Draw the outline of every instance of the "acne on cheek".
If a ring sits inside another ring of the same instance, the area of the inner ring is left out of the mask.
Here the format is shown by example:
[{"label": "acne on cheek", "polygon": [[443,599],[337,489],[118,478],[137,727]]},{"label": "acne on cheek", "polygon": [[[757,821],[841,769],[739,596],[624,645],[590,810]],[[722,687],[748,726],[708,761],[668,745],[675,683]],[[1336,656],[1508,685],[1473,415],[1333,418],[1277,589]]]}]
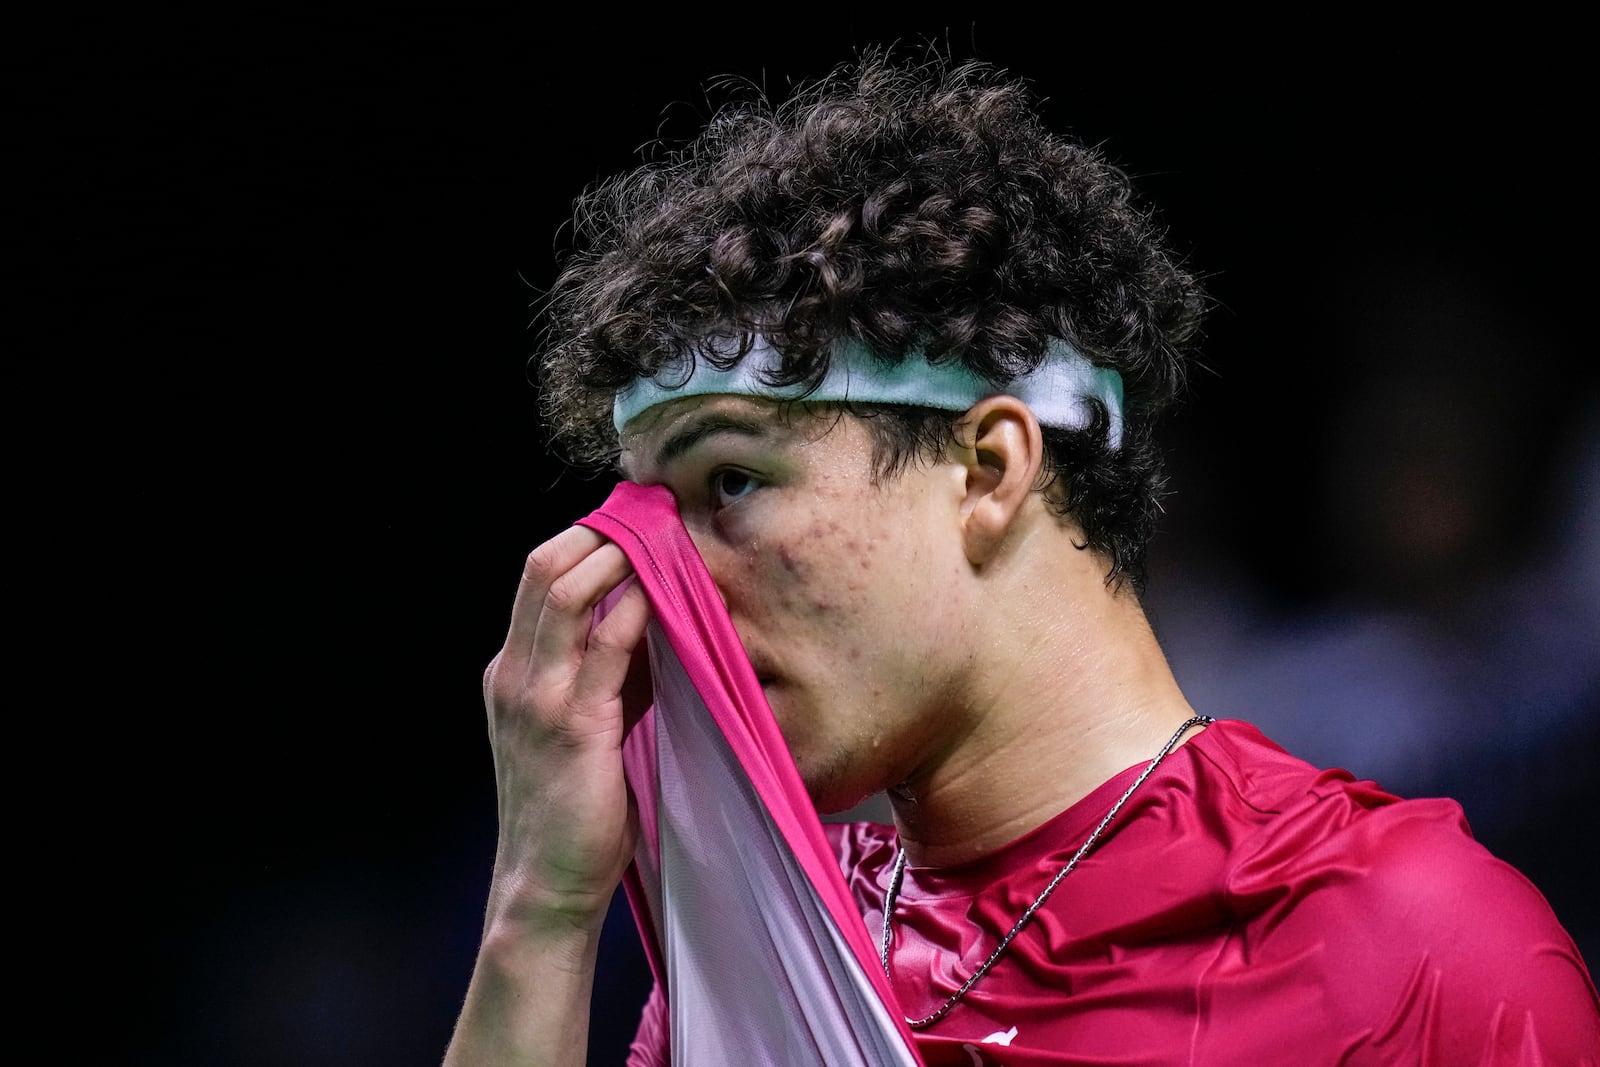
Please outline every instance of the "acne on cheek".
[{"label": "acne on cheek", "polygon": [[[798,541],[777,543],[771,545],[777,566],[772,570],[778,610],[792,616],[827,616],[836,614],[843,605],[836,592],[828,581],[818,581],[819,574],[829,567],[838,567],[844,562],[839,549],[834,548],[842,526],[834,521],[814,524]],[[859,547],[854,539],[848,539],[841,552],[845,557],[856,553]],[[854,582],[846,582],[845,593],[859,592],[862,587]]]},{"label": "acne on cheek", "polygon": [[793,548],[787,545],[780,545],[777,550],[778,558],[781,565],[789,578],[796,581],[804,580],[809,569],[801,560],[799,556]]},{"label": "acne on cheek", "polygon": [[811,587],[811,579],[815,571],[815,565],[789,546],[778,546],[776,555],[779,567],[775,569],[776,608],[788,616],[819,616],[831,614],[837,610],[838,604],[825,590]]},{"label": "acne on cheek", "polygon": [[774,610],[792,616],[835,617],[866,589],[882,532],[858,522],[850,523],[818,516],[795,537],[780,540],[766,539],[751,556],[752,562],[766,556],[767,586]]}]

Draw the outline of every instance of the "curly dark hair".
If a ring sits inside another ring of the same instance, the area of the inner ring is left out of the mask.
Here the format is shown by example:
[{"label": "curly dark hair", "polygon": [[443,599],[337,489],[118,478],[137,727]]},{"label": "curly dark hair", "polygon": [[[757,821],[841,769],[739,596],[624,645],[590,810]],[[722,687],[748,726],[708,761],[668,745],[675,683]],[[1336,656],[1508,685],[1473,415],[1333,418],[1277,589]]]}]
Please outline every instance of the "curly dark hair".
[{"label": "curly dark hair", "polygon": [[[1059,478],[1058,507],[1109,562],[1108,583],[1127,577],[1142,591],[1145,555],[1165,481],[1152,433],[1154,419],[1183,389],[1187,348],[1196,338],[1206,302],[1196,278],[1180,265],[1149,210],[1137,205],[1128,177],[1095,149],[1045,129],[1027,83],[988,64],[930,54],[907,59],[879,46],[775,103],[753,85],[722,83],[730,95],[695,139],[589,189],[575,204],[572,254],[550,290],[536,379],[554,447],[578,465],[613,461],[619,447],[610,415],[614,391],[637,378],[690,366],[690,354],[705,336],[764,334],[784,355],[778,385],[819,383],[835,339],[851,336],[891,363],[918,349],[932,361],[957,360],[997,383],[1036,368],[1051,336],[1065,339],[1097,364],[1120,371],[1126,394],[1122,447],[1108,448],[1105,410],[1083,431],[1046,430],[1048,481]],[[943,451],[958,413],[855,405],[855,413],[870,415],[882,474]]]}]

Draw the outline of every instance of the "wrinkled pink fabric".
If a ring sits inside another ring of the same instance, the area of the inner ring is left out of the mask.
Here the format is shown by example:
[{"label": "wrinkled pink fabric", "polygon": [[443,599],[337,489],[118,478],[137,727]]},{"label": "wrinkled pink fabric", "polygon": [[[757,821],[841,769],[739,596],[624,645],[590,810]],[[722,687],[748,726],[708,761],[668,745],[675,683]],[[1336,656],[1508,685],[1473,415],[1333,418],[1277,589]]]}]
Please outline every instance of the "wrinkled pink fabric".
[{"label": "wrinkled pink fabric", "polygon": [[680,519],[668,490],[623,482],[597,511],[580,521],[618,544],[630,559],[654,610],[647,634],[655,702],[624,743],[624,763],[640,811],[641,843],[625,883],[661,997],[651,1022],[653,1050],[633,1062],[664,1062],[666,1046],[677,1064],[806,1064],[919,1067],[920,1060],[830,846],[719,595]]},{"label": "wrinkled pink fabric", "polygon": [[[915,1035],[926,1067],[1112,1065],[1380,1065],[1388,1067],[1592,1067],[1600,1064],[1600,1001],[1583,959],[1535,886],[1472,840],[1457,803],[1442,799],[1401,800],[1340,770],[1321,771],[1287,754],[1246,723],[1222,719],[1172,754],[1124,807],[1095,850],[1067,877],[998,963],[944,1019]],[[892,963],[898,1001],[912,1013],[932,1011],[979,963],[1143,768],[1133,766],[1041,827],[980,860],[941,869],[908,868],[895,913]],[[898,843],[891,826],[855,824],[825,827],[868,928],[877,930]],[[668,1062],[645,1054],[659,1047],[660,1004],[650,1003],[639,1031],[640,1063]]]},{"label": "wrinkled pink fabric", "polygon": [[[1288,754],[1247,723],[1221,719],[1174,752],[1136,792],[1089,856],[1065,879],[996,966],[942,1021],[917,1036],[927,1067],[1185,1064],[1596,1067],[1600,1064],[1600,999],[1580,953],[1536,887],[1472,839],[1459,804],[1443,798],[1402,800],[1341,770],[1320,770]],[[894,919],[893,970],[898,1001],[912,1014],[930,1011],[969,975],[1143,768],[1131,767],[1035,831],[972,863],[937,869],[907,868]],[[858,824],[828,829],[868,927],[878,926],[897,843],[892,827]],[[1009,1033],[1004,1049],[981,1041]]]},{"label": "wrinkled pink fabric", "polygon": [[[929,1013],[975,969],[1143,768],[1132,766],[1041,827],[985,857],[953,868],[908,868],[894,918],[893,989],[879,970],[874,942],[898,843],[891,826],[820,826],[719,600],[664,490],[622,489],[587,523],[624,545],[652,597],[657,621],[650,637],[658,706],[629,738],[626,755],[649,838],[628,880],[657,979],[629,1061],[634,1065],[914,1063],[859,1046],[828,1048],[816,1028],[867,1026],[894,1056],[900,1041],[927,1067],[1183,1064],[1600,1067],[1600,998],[1578,950],[1534,885],[1473,840],[1459,805],[1444,799],[1402,800],[1341,770],[1321,770],[1285,752],[1247,723],[1222,719],[1176,750],[1131,798],[1090,855],[1067,877],[991,972],[941,1021],[910,1036],[900,1012]],[[685,769],[678,734],[725,733],[728,758]],[[771,1012],[810,1012],[805,1023],[766,1043],[742,1030],[769,1026]],[[706,895],[673,899],[674,865],[696,867]],[[768,840],[780,840],[794,864],[753,860]],[[827,921],[786,925],[781,912],[819,908]],[[693,966],[736,973],[699,974],[672,959],[707,940]],[[718,1035],[709,1045],[684,1030],[705,1026]],[[805,980],[826,973],[820,991]]]}]

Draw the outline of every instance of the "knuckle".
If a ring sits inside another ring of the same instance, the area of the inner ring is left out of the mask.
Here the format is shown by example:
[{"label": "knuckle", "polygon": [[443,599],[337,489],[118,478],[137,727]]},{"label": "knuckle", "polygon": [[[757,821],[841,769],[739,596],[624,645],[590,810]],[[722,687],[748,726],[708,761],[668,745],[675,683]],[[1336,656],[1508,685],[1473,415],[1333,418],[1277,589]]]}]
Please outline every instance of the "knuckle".
[{"label": "knuckle", "polygon": [[513,686],[499,675],[486,675],[483,692],[486,705],[492,708],[503,709],[514,705],[520,697],[519,687]]},{"label": "knuckle", "polygon": [[527,687],[527,678],[519,677],[516,671],[507,668],[503,662],[501,654],[497,654],[485,670],[483,677],[483,694],[485,699],[491,706],[502,707],[513,706],[525,700],[524,692]]},{"label": "knuckle", "polygon": [[625,651],[630,644],[625,635],[614,625],[609,626],[604,623],[596,627],[590,637],[588,644],[591,650],[606,653]]},{"label": "knuckle", "polygon": [[559,578],[550,585],[545,594],[545,603],[551,610],[565,614],[574,613],[588,604],[588,600],[584,590],[568,574]]},{"label": "knuckle", "polygon": [[532,550],[526,558],[524,568],[524,578],[530,581],[543,582],[555,574],[559,566],[559,553],[553,541],[547,541]]}]

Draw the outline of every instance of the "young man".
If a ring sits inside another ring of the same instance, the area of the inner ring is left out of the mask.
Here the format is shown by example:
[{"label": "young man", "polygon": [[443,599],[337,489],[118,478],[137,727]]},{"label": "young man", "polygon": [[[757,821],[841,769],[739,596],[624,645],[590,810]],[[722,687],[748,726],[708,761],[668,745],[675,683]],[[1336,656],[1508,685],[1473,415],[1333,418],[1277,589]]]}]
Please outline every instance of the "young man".
[{"label": "young man", "polygon": [[[1139,605],[1145,551],[1163,482],[1151,428],[1180,388],[1204,299],[1120,174],[1092,151],[1044,129],[1022,84],[992,69],[870,54],[772,109],[750,100],[725,109],[690,150],[602,186],[578,212],[584,246],[553,292],[540,386],[555,435],[576,458],[617,462],[628,481],[667,487],[722,600],[817,810],[834,813],[886,789],[895,824],[832,827],[841,866],[926,1063],[1584,1063],[1600,1061],[1600,1010],[1585,964],[1536,889],[1473,842],[1453,802],[1405,800],[1291,757],[1246,724],[1198,715],[1178,688]],[[447,1064],[582,1063],[600,925],[640,835],[619,749],[637,703],[625,697],[650,608],[636,582],[595,612],[631,575],[621,548],[577,525],[533,551],[485,687],[501,805],[501,834],[482,946]],[[664,991],[658,988],[640,1028],[636,1062],[667,1063]]]}]

